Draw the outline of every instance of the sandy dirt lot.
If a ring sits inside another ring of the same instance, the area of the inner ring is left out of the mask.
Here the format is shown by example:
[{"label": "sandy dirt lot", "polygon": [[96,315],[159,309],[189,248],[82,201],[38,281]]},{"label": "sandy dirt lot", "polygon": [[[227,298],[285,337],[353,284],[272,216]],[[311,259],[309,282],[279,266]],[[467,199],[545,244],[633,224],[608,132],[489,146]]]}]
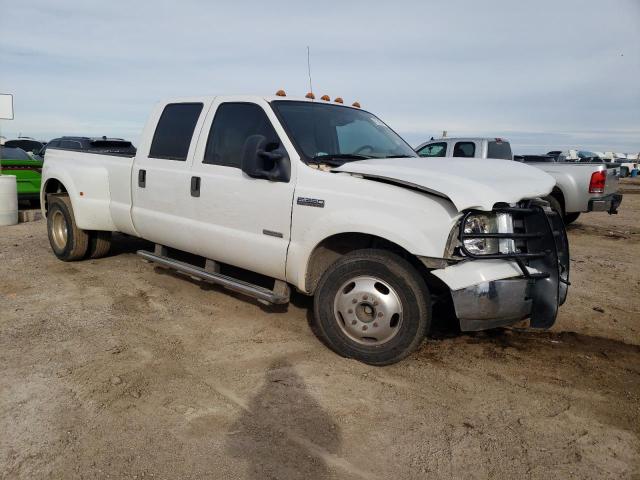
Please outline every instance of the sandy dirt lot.
[{"label": "sandy dirt lot", "polygon": [[62,263],[50,252],[43,220],[0,229],[0,478],[166,478],[267,479],[570,478],[640,479],[640,221],[640,188],[630,184],[619,215],[587,214],[570,227],[573,286],[552,331],[534,331],[523,327],[476,334],[451,334],[428,338],[417,353],[395,366],[377,368],[340,358],[325,348],[309,330],[310,303],[300,296],[286,308],[268,308],[239,296],[158,269],[140,260],[133,252],[145,244],[119,236],[111,257],[93,261]]}]

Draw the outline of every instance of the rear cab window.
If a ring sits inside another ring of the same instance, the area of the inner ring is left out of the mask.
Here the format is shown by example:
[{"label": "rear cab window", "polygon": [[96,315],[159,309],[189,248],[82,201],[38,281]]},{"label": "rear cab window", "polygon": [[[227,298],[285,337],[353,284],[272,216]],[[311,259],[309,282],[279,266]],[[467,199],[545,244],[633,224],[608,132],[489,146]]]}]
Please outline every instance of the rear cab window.
[{"label": "rear cab window", "polygon": [[446,157],[447,142],[439,142],[437,143],[428,144],[418,151],[420,157]]},{"label": "rear cab window", "polygon": [[496,140],[488,142],[487,158],[498,159],[512,160],[513,158],[511,147],[509,142],[504,141],[496,139]]},{"label": "rear cab window", "polygon": [[186,161],[195,128],[203,108],[203,103],[174,103],[166,105],[161,115],[156,128],[151,145],[149,155],[150,158],[171,160],[178,161]]}]

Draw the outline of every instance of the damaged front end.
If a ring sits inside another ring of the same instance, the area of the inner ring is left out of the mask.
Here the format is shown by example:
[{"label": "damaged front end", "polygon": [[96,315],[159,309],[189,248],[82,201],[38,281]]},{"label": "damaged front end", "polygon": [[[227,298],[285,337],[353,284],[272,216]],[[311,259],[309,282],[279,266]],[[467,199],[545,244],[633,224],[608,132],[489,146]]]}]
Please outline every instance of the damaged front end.
[{"label": "damaged front end", "polygon": [[514,205],[496,205],[491,212],[472,210],[466,210],[457,227],[457,238],[453,253],[461,262],[431,272],[449,286],[456,313],[463,331],[481,330],[511,324],[530,317],[530,327],[548,328],[554,325],[559,306],[566,300],[569,283],[569,247],[563,220],[540,199],[522,201]]}]

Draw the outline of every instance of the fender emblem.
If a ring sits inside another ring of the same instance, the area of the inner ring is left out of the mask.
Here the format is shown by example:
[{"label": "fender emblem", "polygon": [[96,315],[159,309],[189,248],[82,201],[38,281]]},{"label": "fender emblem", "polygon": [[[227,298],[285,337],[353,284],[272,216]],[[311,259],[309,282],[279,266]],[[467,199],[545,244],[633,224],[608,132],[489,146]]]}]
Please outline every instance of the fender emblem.
[{"label": "fender emblem", "polygon": [[324,208],[325,204],[325,200],[321,199],[317,199],[304,197],[298,197],[297,200],[297,205],[316,207],[320,208]]}]

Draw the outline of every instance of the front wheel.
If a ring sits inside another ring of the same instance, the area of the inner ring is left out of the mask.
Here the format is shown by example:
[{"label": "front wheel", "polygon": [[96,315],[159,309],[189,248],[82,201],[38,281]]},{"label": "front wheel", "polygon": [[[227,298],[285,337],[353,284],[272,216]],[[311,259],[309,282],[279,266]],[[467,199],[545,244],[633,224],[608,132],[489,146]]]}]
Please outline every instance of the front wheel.
[{"label": "front wheel", "polygon": [[373,365],[385,365],[395,363],[406,357],[420,345],[428,330],[431,318],[431,302],[426,284],[415,268],[408,262],[396,254],[382,250],[369,249],[355,251],[340,258],[323,275],[316,290],[314,300],[314,310],[317,332],[323,341],[338,354]]}]

